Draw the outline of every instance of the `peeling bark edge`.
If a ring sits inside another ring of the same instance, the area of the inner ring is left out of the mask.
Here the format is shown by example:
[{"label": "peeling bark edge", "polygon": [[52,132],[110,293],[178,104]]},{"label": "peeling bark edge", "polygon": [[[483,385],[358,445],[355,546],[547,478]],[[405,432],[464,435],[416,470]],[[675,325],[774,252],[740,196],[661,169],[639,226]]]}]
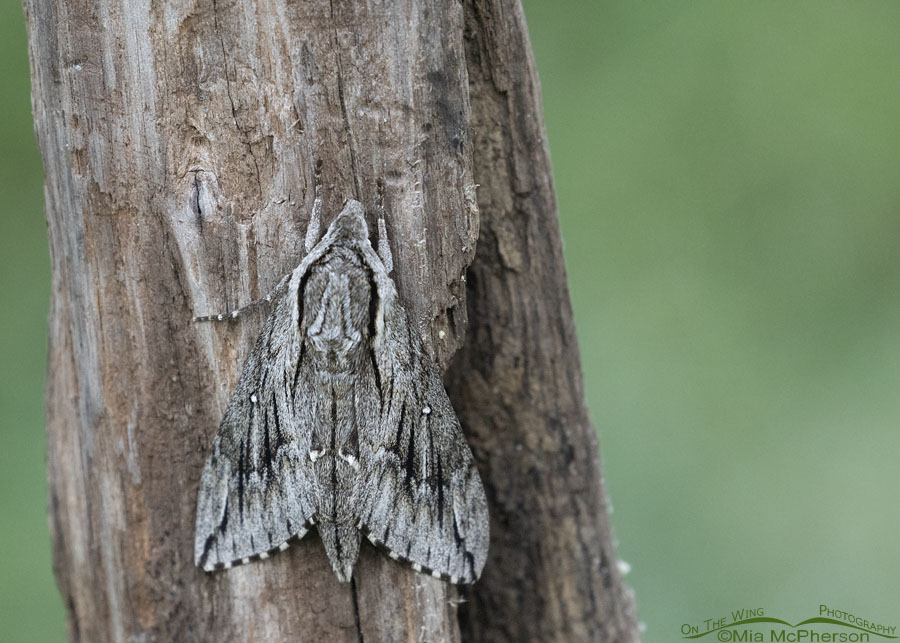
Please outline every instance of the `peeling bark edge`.
[{"label": "peeling bark edge", "polygon": [[467,272],[468,332],[448,374],[448,390],[482,464],[493,519],[491,551],[485,573],[461,619],[463,640],[483,642],[630,642],[639,640],[633,592],[625,585],[619,571],[603,483],[596,434],[585,409],[581,369],[565,273],[537,75],[519,0],[466,0],[466,50],[472,111],[473,151],[481,224],[476,260]]}]

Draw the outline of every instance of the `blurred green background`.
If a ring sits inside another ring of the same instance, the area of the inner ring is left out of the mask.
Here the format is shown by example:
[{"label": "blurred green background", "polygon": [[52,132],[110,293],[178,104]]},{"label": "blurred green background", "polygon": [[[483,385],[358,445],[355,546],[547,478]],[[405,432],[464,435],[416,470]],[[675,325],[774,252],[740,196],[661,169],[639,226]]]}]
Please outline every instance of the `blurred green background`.
[{"label": "blurred green background", "polygon": [[[900,626],[900,189],[900,2],[667,2],[526,0],[525,7],[540,73],[569,273],[590,408],[600,436],[620,555],[628,561],[647,643],[679,640],[681,624],[722,616],[739,607],[764,607],[766,614],[794,622],[816,615],[820,603]],[[5,0],[0,8],[0,302],[0,436],[0,637],[5,641],[63,641],[63,609],[51,575],[44,462],[43,393],[50,274],[42,199],[42,175],[31,124],[25,25],[18,2]]]}]

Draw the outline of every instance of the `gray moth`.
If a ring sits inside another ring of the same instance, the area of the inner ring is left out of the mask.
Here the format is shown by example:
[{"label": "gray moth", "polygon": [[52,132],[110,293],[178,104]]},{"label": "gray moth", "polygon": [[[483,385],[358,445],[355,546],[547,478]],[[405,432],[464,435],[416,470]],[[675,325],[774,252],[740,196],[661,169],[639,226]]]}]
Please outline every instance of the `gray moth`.
[{"label": "gray moth", "polygon": [[[457,584],[477,581],[485,563],[489,541],[487,504],[481,480],[435,365],[408,319],[389,274],[393,267],[383,219],[379,218],[378,253],[369,241],[363,205],[351,199],[317,243],[321,199],[317,197],[306,238],[307,256],[266,297],[273,305],[232,393],[202,473],[198,494],[194,562],[208,572],[267,557],[303,537],[314,524],[339,581],[350,581],[363,535],[393,558],[406,561],[415,569]],[[205,321],[237,318],[248,307],[231,313],[196,318]]]}]

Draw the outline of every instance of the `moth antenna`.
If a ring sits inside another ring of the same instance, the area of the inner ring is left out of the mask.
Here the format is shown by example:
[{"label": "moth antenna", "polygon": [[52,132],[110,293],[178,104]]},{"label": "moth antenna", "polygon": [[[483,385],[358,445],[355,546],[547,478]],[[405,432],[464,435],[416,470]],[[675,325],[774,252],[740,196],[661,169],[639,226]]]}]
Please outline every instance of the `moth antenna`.
[{"label": "moth antenna", "polygon": [[288,284],[292,273],[288,273],[279,282],[263,299],[255,300],[238,309],[222,313],[197,316],[193,317],[192,322],[230,322],[241,318],[260,307],[268,306],[283,294]]},{"label": "moth antenna", "polygon": [[376,183],[376,210],[378,213],[378,254],[388,274],[392,272],[393,266],[392,256],[388,239],[384,215],[385,210],[384,205],[384,183],[382,179],[378,179]]},{"label": "moth antenna", "polygon": [[315,246],[319,238],[322,203],[321,176],[321,170],[322,162],[318,160],[315,171],[315,198],[305,238],[305,248],[307,253]]},{"label": "moth antenna", "polygon": [[378,254],[388,274],[392,272],[393,266],[392,254],[390,248],[383,211],[380,210],[378,220]]}]

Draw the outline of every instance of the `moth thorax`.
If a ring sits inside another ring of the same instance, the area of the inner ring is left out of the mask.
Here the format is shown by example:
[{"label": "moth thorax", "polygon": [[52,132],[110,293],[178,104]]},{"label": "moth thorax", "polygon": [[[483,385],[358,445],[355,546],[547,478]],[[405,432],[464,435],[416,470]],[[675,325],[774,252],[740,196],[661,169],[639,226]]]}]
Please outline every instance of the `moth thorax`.
[{"label": "moth thorax", "polygon": [[369,305],[370,289],[364,273],[357,266],[341,261],[332,261],[331,264],[338,263],[344,270],[338,271],[319,272],[311,277],[306,292],[315,295],[307,305],[305,316],[308,321],[307,334],[312,348],[330,362],[336,362],[336,366],[362,347],[367,333],[367,318]]}]

